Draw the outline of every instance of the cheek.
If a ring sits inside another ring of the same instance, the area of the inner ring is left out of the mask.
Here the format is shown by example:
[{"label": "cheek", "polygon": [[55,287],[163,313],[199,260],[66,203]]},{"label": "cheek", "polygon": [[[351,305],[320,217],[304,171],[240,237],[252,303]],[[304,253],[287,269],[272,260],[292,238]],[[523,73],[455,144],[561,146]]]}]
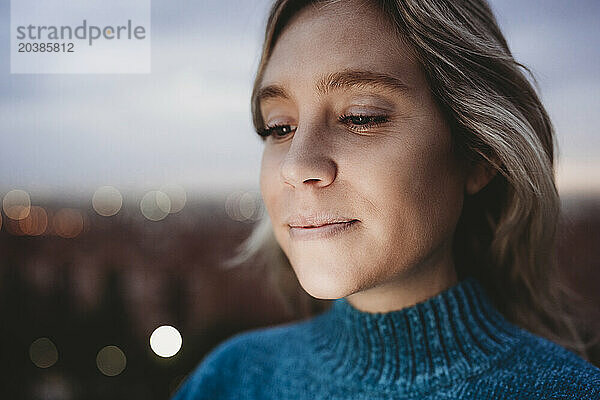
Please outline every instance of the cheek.
[{"label": "cheek", "polygon": [[284,198],[282,191],[284,189],[280,179],[280,173],[279,169],[281,158],[277,153],[268,147],[265,147],[261,161],[260,178],[260,188],[266,210],[271,220],[272,229],[277,241],[287,255],[287,244],[286,240],[287,233],[281,222],[285,215],[282,215],[283,209],[282,199]]},{"label": "cheek", "polygon": [[278,163],[276,155],[274,152],[267,147],[264,148],[262,158],[260,172],[260,187],[264,202],[269,215],[273,218],[272,212],[275,210],[275,202],[277,198],[278,184]]},{"label": "cheek", "polygon": [[391,138],[388,144],[378,152],[384,156],[375,159],[372,171],[377,171],[368,182],[371,188],[371,197],[378,206],[378,218],[383,222],[378,233],[381,237],[410,245],[402,245],[404,252],[407,247],[415,249],[432,246],[451,233],[460,213],[462,205],[462,181],[450,152],[450,133],[442,129],[427,128],[414,129],[419,135]]}]

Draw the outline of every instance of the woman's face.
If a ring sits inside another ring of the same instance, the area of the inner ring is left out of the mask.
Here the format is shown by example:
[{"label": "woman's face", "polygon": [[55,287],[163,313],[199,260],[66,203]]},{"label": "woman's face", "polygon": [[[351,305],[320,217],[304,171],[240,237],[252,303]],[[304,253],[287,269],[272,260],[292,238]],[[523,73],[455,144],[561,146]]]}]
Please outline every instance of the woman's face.
[{"label": "woman's face", "polygon": [[461,211],[466,178],[452,152],[450,131],[428,88],[424,73],[406,45],[398,42],[389,24],[378,12],[358,3],[339,2],[321,9],[308,8],[297,15],[285,29],[273,50],[260,86],[260,110],[266,127],[279,126],[265,142],[260,179],[262,195],[278,242],[287,256],[303,288],[316,298],[338,298],[421,274],[431,273],[441,265],[451,263],[451,240]]}]

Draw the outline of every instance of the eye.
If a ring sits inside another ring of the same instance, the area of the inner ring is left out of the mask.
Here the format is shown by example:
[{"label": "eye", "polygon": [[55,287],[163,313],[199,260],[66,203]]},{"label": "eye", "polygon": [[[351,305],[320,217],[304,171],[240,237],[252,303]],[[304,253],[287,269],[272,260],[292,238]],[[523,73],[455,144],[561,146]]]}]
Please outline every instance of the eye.
[{"label": "eye", "polygon": [[[351,114],[345,114],[338,117],[338,121],[350,127],[352,130],[362,132],[380,125],[389,121],[389,117],[385,115],[373,115]],[[275,124],[256,131],[261,137],[265,138],[272,136],[275,140],[284,138],[290,134],[296,131],[297,127],[293,125],[285,124]]]},{"label": "eye", "polygon": [[296,130],[296,126],[291,125],[287,124],[275,124],[277,125],[267,126],[257,132],[260,136],[265,138],[271,136],[272,136],[276,139],[285,137]]},{"label": "eye", "polygon": [[358,131],[365,131],[371,128],[373,128],[382,124],[389,121],[388,116],[384,115],[373,115],[351,114],[344,114],[338,117],[338,121],[347,125],[353,130]]}]

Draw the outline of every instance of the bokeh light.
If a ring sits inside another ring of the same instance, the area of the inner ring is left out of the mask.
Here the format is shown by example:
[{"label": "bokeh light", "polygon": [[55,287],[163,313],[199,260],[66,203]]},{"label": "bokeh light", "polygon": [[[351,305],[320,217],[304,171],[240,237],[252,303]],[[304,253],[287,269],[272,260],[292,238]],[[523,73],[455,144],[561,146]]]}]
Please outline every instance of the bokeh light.
[{"label": "bokeh light", "polygon": [[96,358],[96,364],[98,368],[104,375],[109,376],[116,376],[120,374],[125,369],[126,365],[126,359],[125,355],[121,349],[116,346],[110,345],[106,346],[99,351]]},{"label": "bokeh light", "polygon": [[183,187],[174,184],[170,184],[162,187],[159,191],[165,193],[169,197],[170,201],[170,213],[176,213],[182,210],[186,203],[186,193]]},{"label": "bokeh light", "polygon": [[239,200],[241,196],[245,193],[241,191],[237,191],[230,194],[227,198],[225,202],[225,210],[227,215],[232,219],[236,221],[243,221],[244,219],[240,212],[239,207]]},{"label": "bokeh light", "polygon": [[29,214],[26,218],[19,220],[19,227],[22,234],[27,235],[36,236],[45,233],[48,225],[48,216],[45,209],[41,207],[37,206],[31,206]]},{"label": "bokeh light", "polygon": [[55,213],[52,219],[52,225],[56,234],[61,237],[66,238],[73,238],[79,235],[83,229],[83,217],[80,211],[76,209],[64,208]]},{"label": "bokeh light", "polygon": [[37,339],[30,345],[29,350],[30,359],[37,367],[42,368],[48,368],[55,364],[58,360],[58,352],[56,347],[54,343],[48,338],[43,337]]},{"label": "bokeh light", "polygon": [[19,236],[24,235],[24,234],[20,227],[20,220],[13,219],[9,218],[6,218],[4,222],[4,227],[5,231],[6,231],[12,235]]},{"label": "bokeh light", "polygon": [[260,205],[257,197],[254,193],[248,192],[244,192],[246,193],[242,194],[239,200],[239,209],[241,216],[247,220],[252,219],[256,213]]},{"label": "bokeh light", "polygon": [[158,221],[163,219],[171,212],[171,202],[168,195],[160,191],[153,190],[144,195],[140,203],[140,209],[144,217],[152,221]]},{"label": "bokeh light", "polygon": [[182,337],[178,330],[172,326],[164,325],[155,329],[150,338],[150,347],[157,355],[166,358],[171,357],[178,353],[182,345]]},{"label": "bokeh light", "polygon": [[92,206],[97,213],[102,216],[112,216],[118,213],[121,209],[123,200],[120,192],[114,186],[102,186],[95,191],[92,200]]},{"label": "bokeh light", "polygon": [[245,221],[256,221],[260,219],[264,213],[264,208],[262,204],[262,200],[259,192],[255,191],[236,191],[228,196],[225,203],[225,210],[228,216],[233,220],[242,222]]},{"label": "bokeh light", "polygon": [[5,214],[11,219],[18,220],[26,218],[29,214],[31,206],[31,202],[30,197],[28,193],[22,190],[15,189],[10,191],[4,196],[3,201],[3,209]]}]

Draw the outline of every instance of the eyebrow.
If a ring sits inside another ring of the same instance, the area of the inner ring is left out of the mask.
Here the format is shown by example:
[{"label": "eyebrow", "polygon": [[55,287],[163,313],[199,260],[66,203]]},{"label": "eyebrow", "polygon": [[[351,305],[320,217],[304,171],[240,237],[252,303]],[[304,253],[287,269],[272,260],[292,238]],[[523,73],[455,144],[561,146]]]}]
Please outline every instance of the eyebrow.
[{"label": "eyebrow", "polygon": [[[405,82],[400,79],[387,74],[364,70],[351,70],[349,69],[327,74],[321,77],[316,84],[316,92],[323,95],[333,90],[342,89],[353,89],[376,88],[393,92],[402,91],[406,91],[410,88]],[[291,99],[291,96],[284,86],[277,84],[272,84],[259,89],[256,96],[257,101],[259,104],[263,101],[276,98],[287,99]]]}]

